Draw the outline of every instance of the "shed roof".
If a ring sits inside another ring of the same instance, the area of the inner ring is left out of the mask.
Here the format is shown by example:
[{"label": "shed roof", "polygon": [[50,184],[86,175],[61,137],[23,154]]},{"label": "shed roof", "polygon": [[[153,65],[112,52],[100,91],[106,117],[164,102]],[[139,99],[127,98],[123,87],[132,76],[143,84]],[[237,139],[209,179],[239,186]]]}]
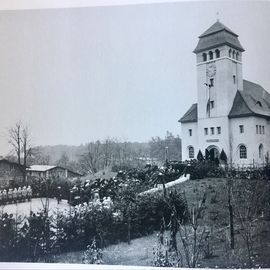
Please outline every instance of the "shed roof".
[{"label": "shed roof", "polygon": [[52,169],[56,167],[57,166],[45,165],[31,165],[28,170],[29,171],[34,171],[45,172]]}]

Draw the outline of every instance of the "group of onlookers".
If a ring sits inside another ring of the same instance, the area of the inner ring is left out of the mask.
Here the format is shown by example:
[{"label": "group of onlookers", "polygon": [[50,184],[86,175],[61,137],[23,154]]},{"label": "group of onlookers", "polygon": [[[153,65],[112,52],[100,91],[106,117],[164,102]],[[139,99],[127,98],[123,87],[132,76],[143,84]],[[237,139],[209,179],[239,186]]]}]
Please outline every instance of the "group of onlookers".
[{"label": "group of onlookers", "polygon": [[12,188],[1,190],[0,191],[0,204],[14,203],[26,201],[26,200],[30,201],[32,197],[32,190],[31,186],[27,186],[29,187],[23,186],[25,187]]}]

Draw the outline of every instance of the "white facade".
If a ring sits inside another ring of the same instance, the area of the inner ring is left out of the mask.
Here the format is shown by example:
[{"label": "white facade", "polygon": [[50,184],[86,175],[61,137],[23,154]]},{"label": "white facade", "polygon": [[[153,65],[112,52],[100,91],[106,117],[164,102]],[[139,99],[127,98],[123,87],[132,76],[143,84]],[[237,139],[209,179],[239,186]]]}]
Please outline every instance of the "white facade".
[{"label": "white facade", "polygon": [[[270,115],[268,106],[262,106],[265,102],[265,95],[270,95],[263,92],[262,96],[258,98],[258,94],[254,92],[257,90],[250,89],[253,83],[247,81],[248,91],[244,88],[242,69],[242,53],[244,50],[238,40],[237,35],[220,23],[218,22],[211,27],[200,37],[200,41],[195,50],[197,62],[197,89],[198,101],[195,112],[195,107],[189,111],[180,119],[182,134],[182,160],[196,159],[199,149],[204,156],[206,150],[211,151],[216,159],[223,149],[228,159],[228,163],[237,166],[260,166],[268,162],[268,158],[270,149]],[[230,36],[232,42],[227,42],[227,36]],[[254,84],[254,87],[261,87]],[[252,94],[253,90],[256,99]]]}]

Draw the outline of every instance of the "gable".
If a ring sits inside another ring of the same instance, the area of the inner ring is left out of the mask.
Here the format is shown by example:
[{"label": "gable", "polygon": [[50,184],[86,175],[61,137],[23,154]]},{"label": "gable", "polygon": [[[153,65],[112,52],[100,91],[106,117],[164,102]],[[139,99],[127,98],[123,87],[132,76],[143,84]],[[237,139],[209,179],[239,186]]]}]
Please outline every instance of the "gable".
[{"label": "gable", "polygon": [[193,122],[197,122],[198,118],[198,116],[197,103],[196,103],[192,105],[189,109],[184,115],[183,117],[178,120],[178,122],[185,123]]},{"label": "gable", "polygon": [[231,110],[229,114],[229,118],[237,117],[252,116],[258,116],[263,117],[270,118],[270,95],[264,88],[259,85],[249,81],[245,80],[243,82],[243,91],[237,91]]},{"label": "gable", "polygon": [[240,93],[240,91],[237,91],[231,110],[229,114],[229,118],[238,117],[244,116],[253,115],[253,113],[247,105],[245,101]]}]

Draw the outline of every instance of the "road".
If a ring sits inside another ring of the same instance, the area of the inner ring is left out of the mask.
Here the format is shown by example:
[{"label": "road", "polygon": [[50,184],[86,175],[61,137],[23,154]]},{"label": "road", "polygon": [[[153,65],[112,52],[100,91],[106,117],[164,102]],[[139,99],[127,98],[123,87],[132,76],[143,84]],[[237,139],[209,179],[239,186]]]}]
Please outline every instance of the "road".
[{"label": "road", "polygon": [[[16,215],[16,214],[25,217],[30,215],[30,211],[32,211],[36,213],[44,209],[43,203],[44,205],[46,200],[45,198],[35,198],[28,202],[23,202],[15,204],[11,204],[3,205],[0,206],[0,213],[6,213]],[[61,211],[69,210],[69,205],[67,201],[63,200],[58,204],[56,199],[49,199],[49,214],[52,214],[57,213],[57,208]]]}]

